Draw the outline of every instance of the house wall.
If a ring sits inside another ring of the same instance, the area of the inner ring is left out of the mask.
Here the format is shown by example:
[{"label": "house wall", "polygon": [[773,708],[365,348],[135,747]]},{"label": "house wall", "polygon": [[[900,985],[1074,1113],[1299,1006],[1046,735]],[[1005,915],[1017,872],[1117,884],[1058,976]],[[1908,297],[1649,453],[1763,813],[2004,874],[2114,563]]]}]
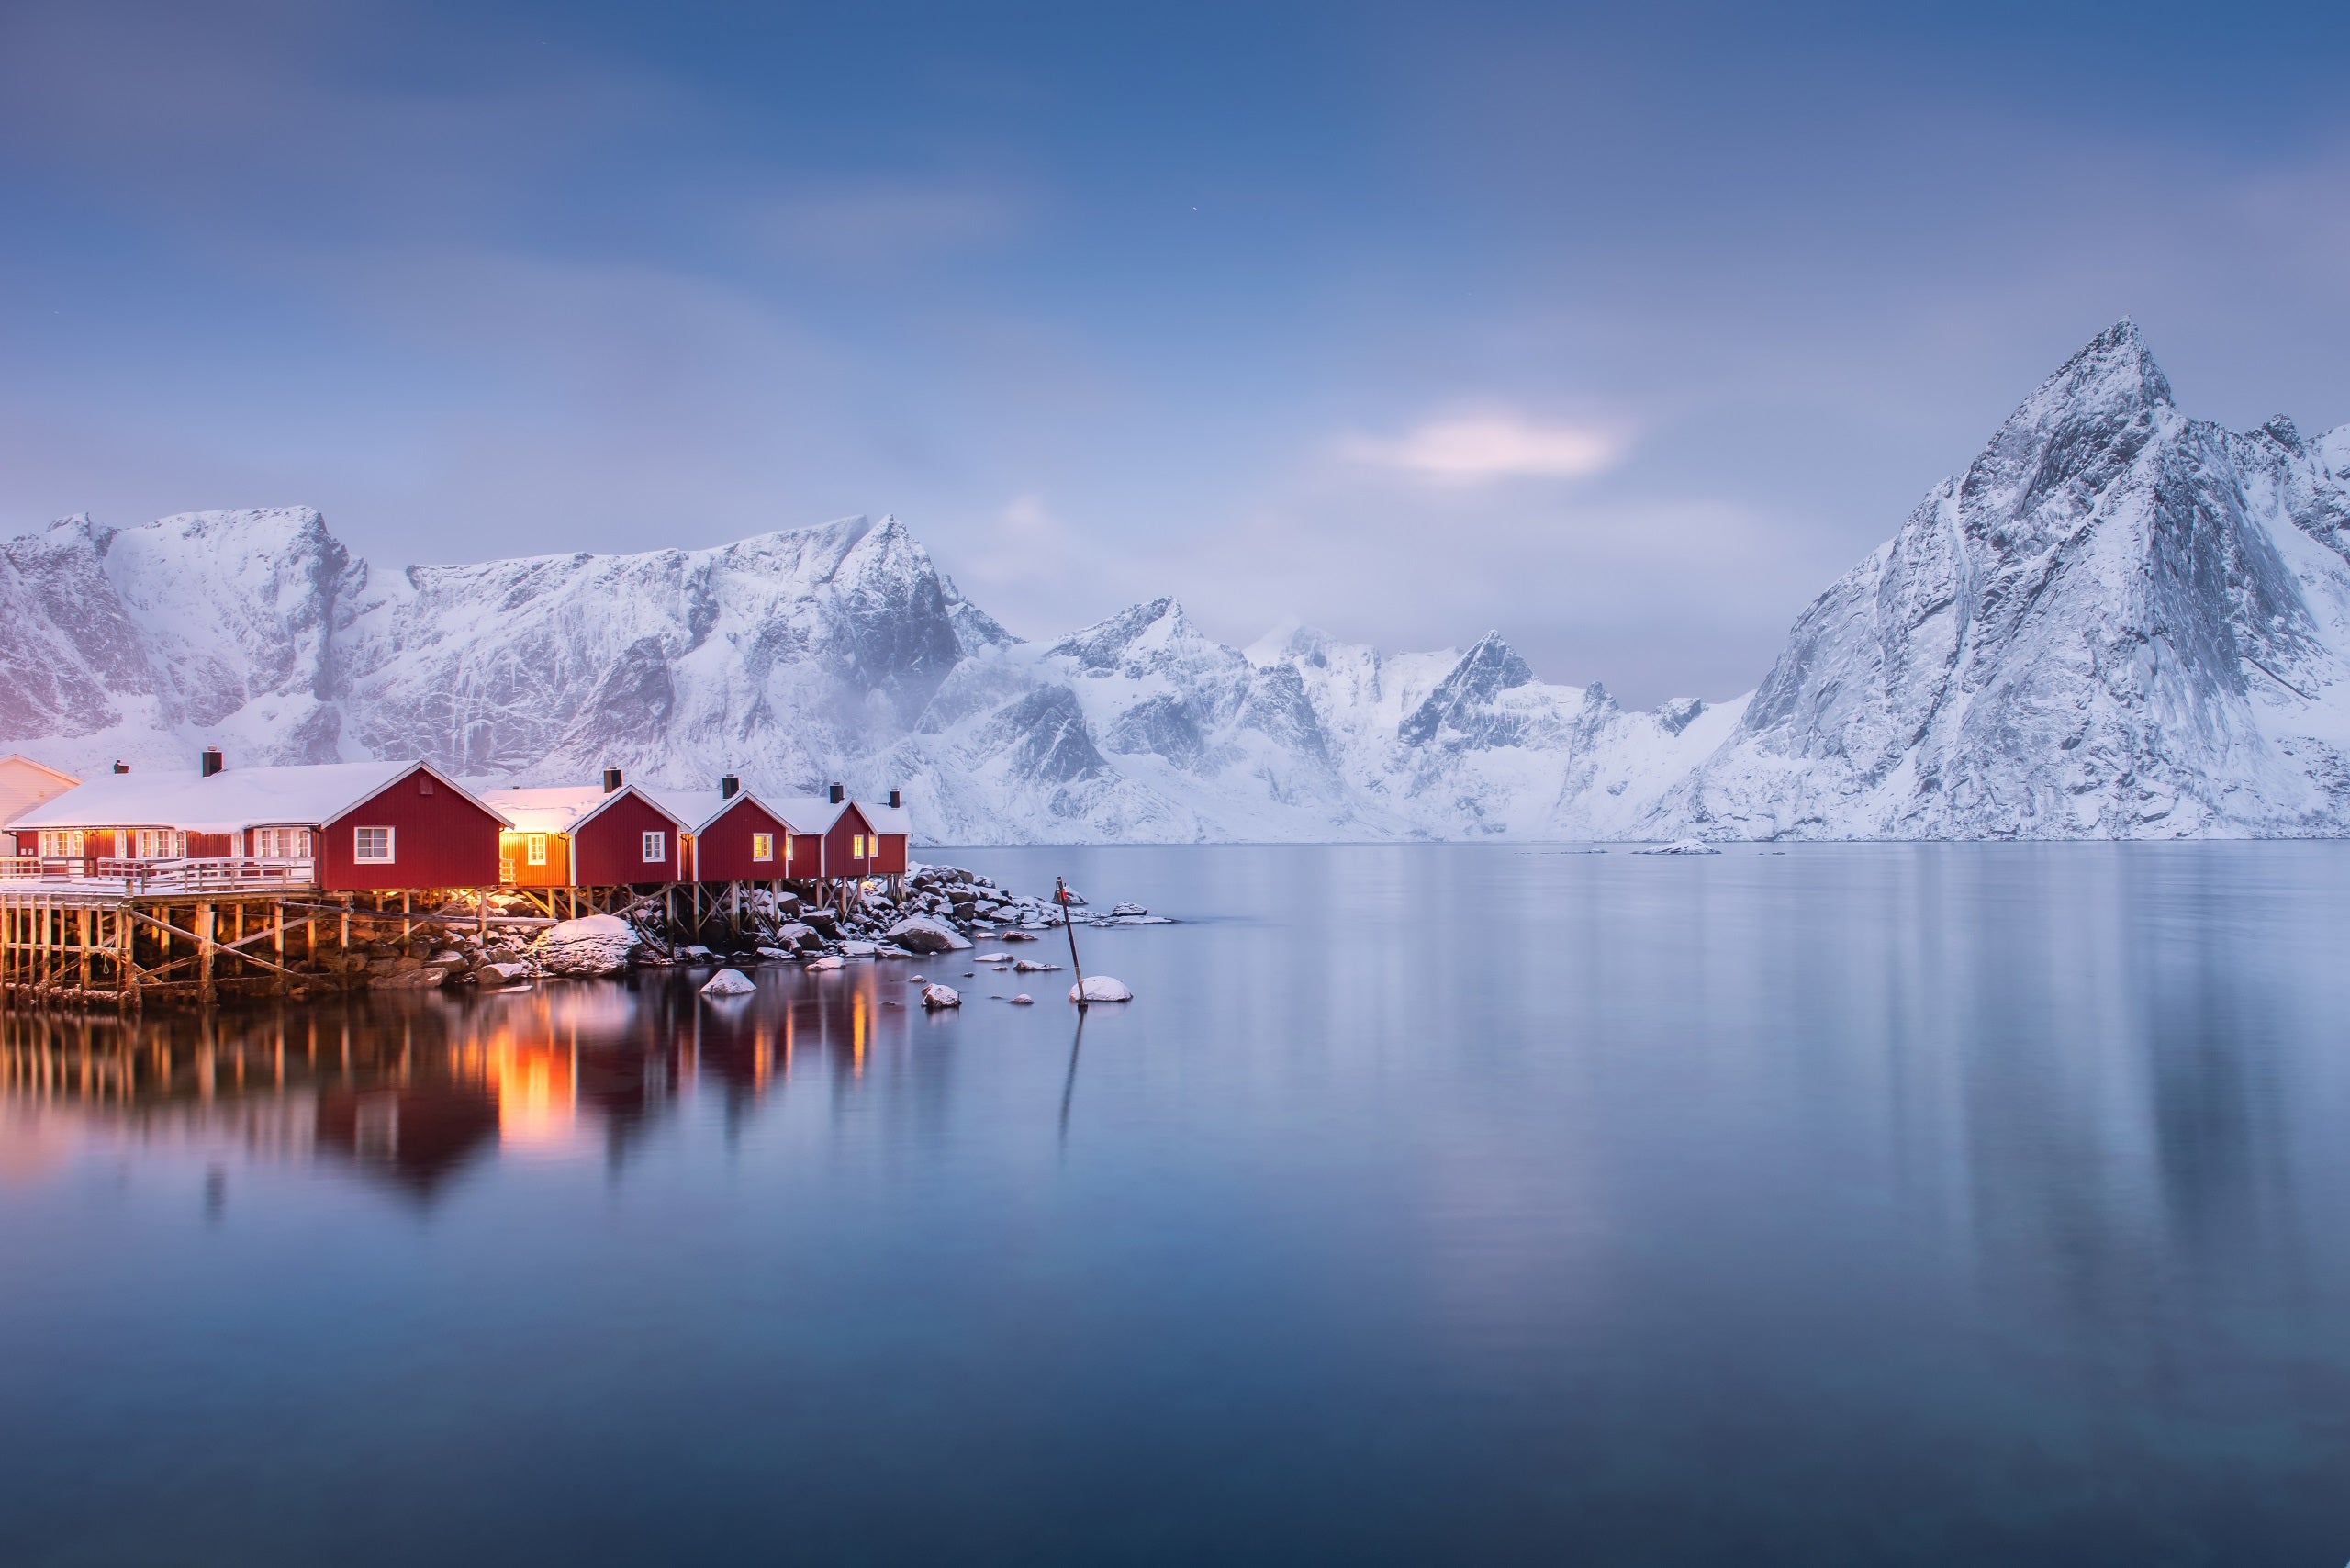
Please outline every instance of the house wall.
[{"label": "house wall", "polygon": [[822,834],[812,832],[794,833],[789,848],[788,877],[798,879],[814,879],[823,876],[823,840]]},{"label": "house wall", "polygon": [[[854,802],[850,802],[824,837],[822,875],[828,878],[846,879],[880,874],[879,856],[872,828]],[[861,859],[851,855],[854,835],[863,834],[867,840],[867,855]]]},{"label": "house wall", "polygon": [[[711,822],[698,839],[694,873],[703,881],[765,880],[787,876],[784,856],[788,826],[748,797],[742,797]],[[762,862],[752,859],[752,836],[764,832],[774,836],[776,858]]]},{"label": "house wall", "polygon": [[504,831],[500,836],[500,855],[513,863],[514,885],[520,887],[565,887],[569,885],[569,839],[567,834],[551,833],[546,834],[546,864],[535,867],[528,863],[528,834]]},{"label": "house wall", "polygon": [[[643,797],[629,791],[574,833],[576,882],[582,887],[680,880],[681,829]],[[646,864],[641,854],[641,834],[655,830],[665,833],[666,859],[659,864]]]},{"label": "house wall", "polygon": [[[408,774],[322,828],[316,860],[319,886],[327,890],[403,890],[496,886],[498,880],[500,824],[496,817],[419,769]],[[354,857],[355,830],[364,825],[394,828],[393,862],[360,864]],[[196,848],[197,834],[190,834],[190,854],[211,853]]]},{"label": "house wall", "polygon": [[906,872],[909,857],[909,834],[892,833],[880,834],[881,846],[873,867],[875,873],[882,875],[899,875]]}]

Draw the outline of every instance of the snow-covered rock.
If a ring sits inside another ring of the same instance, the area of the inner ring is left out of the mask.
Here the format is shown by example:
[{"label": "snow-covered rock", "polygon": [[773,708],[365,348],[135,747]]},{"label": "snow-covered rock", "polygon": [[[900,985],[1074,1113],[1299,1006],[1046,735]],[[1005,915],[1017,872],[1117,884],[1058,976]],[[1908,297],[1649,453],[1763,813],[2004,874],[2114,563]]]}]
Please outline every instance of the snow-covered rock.
[{"label": "snow-covered rock", "polygon": [[1713,856],[1721,853],[1717,847],[1696,839],[1683,839],[1662,844],[1634,848],[1629,853],[1647,856]]},{"label": "snow-covered rock", "polygon": [[829,955],[813,960],[803,966],[804,972],[818,973],[836,971],[844,968],[845,960],[837,955]]},{"label": "snow-covered rock", "polygon": [[1007,999],[1010,1003],[1015,1005],[1034,1005],[1034,998],[1026,993],[1020,993]]},{"label": "snow-covered rock", "polygon": [[699,988],[699,994],[710,997],[727,998],[749,995],[757,990],[755,982],[739,971],[730,968],[720,969]]},{"label": "snow-covered rock", "polygon": [[948,986],[939,983],[932,983],[925,986],[921,994],[923,1007],[934,1010],[960,1007],[962,1000],[958,991]]},{"label": "snow-covered rock", "polygon": [[972,943],[943,921],[929,916],[916,915],[901,920],[889,928],[886,934],[889,940],[910,952],[932,954],[969,949]]},{"label": "snow-covered rock", "polygon": [[1118,1002],[1133,1000],[1133,991],[1121,981],[1112,977],[1096,975],[1087,977],[1070,989],[1069,999],[1072,1002],[1080,1001],[1088,1002]]},{"label": "snow-covered rock", "polygon": [[626,920],[611,915],[598,914],[562,922],[543,932],[533,947],[542,972],[573,977],[610,975],[627,969],[639,941],[637,932]]},{"label": "snow-covered rock", "polygon": [[529,964],[505,961],[482,963],[474,969],[471,977],[476,983],[486,987],[509,985],[529,979],[532,973]]},{"label": "snow-covered rock", "polygon": [[1047,972],[1057,970],[1064,967],[1052,963],[1023,958],[1014,961],[1011,966],[1014,972]]}]

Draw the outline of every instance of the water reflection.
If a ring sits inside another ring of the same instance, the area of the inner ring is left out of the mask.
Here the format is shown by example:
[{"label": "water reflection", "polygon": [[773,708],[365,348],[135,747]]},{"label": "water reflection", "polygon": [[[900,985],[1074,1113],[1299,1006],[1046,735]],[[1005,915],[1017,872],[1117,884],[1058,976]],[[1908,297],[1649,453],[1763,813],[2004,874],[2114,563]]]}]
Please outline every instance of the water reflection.
[{"label": "water reflection", "polygon": [[730,1137],[793,1080],[853,1092],[878,1058],[903,1058],[912,1025],[902,970],[869,966],[814,984],[776,970],[757,993],[720,1002],[699,999],[690,975],[538,987],[481,996],[383,997],[199,1014],[161,1011],[141,1014],[10,1012],[0,1015],[1,1182],[36,1181],[92,1138],[231,1150],[246,1159],[336,1163],[425,1204],[487,1159],[565,1159],[595,1152],[618,1172],[642,1140],[699,1087],[715,1094]]}]

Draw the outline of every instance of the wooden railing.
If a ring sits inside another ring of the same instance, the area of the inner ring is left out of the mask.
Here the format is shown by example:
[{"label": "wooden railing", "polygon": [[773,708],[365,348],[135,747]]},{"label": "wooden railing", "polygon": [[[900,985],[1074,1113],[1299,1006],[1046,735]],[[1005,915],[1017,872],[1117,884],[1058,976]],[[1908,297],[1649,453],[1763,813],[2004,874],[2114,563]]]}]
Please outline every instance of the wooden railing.
[{"label": "wooden railing", "polygon": [[310,858],[202,857],[170,859],[137,859],[105,857],[0,857],[0,881],[19,882],[95,884],[133,894],[211,891],[263,891],[279,888],[308,888],[316,885],[315,862]]}]

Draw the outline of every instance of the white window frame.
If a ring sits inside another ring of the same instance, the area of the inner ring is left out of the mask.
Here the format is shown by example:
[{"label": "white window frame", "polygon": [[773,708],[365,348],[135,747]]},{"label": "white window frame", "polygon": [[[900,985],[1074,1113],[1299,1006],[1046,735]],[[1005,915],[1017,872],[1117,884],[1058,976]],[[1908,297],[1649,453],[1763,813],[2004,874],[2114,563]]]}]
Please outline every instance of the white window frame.
[{"label": "white window frame", "polygon": [[[396,862],[396,830],[390,826],[355,826],[353,830],[353,859],[356,864],[391,864]],[[371,856],[365,852],[365,834],[383,833],[385,852],[379,856]]]},{"label": "white window frame", "polygon": [[548,862],[548,834],[542,833],[525,834],[525,864],[536,867],[544,867]]},{"label": "white window frame", "polygon": [[752,835],[752,858],[754,862],[771,863],[774,859],[774,834],[767,833],[756,833]]},{"label": "white window frame", "polygon": [[641,834],[641,845],[643,862],[647,864],[665,863],[667,857],[667,835],[665,830],[644,830]]}]

